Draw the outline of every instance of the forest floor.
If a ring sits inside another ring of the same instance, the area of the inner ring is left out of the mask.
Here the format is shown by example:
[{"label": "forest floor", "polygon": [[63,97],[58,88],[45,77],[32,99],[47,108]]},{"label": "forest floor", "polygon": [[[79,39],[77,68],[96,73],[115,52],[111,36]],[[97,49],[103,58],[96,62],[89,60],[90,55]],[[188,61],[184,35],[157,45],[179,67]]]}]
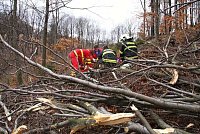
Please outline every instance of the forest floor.
[{"label": "forest floor", "polygon": [[[8,90],[1,93],[1,99],[10,111],[12,111],[12,121],[6,121],[6,117],[3,109],[0,109],[0,119],[1,126],[6,129],[12,131],[15,126],[25,125],[28,127],[28,131],[34,129],[47,127],[58,122],[64,121],[70,117],[59,116],[55,116],[55,113],[60,113],[64,114],[63,109],[61,109],[55,108],[55,105],[60,108],[60,105],[71,104],[77,104],[78,100],[83,102],[84,98],[93,101],[89,102],[96,108],[102,107],[107,111],[113,113],[134,113],[130,108],[130,104],[135,104],[151,126],[152,128],[157,129],[161,128],[158,123],[157,124],[149,112],[152,111],[158,115],[166,123],[172,127],[196,134],[200,133],[200,112],[192,112],[189,110],[168,108],[150,104],[140,100],[130,100],[127,96],[119,94],[115,94],[112,92],[104,92],[91,88],[83,86],[79,84],[61,79],[54,79],[47,74],[48,79],[31,83],[31,84],[19,87],[19,90],[1,85],[2,89],[6,88]],[[184,104],[189,105],[199,105],[199,100],[198,96],[200,92],[199,71],[200,70],[184,69],[187,68],[199,66],[200,56],[199,50],[200,46],[200,42],[195,42],[191,45],[188,43],[183,43],[172,40],[168,42],[169,36],[164,36],[158,41],[153,39],[148,41],[144,44],[138,46],[139,54],[139,58],[142,61],[133,61],[131,69],[124,71],[114,71],[119,81],[118,81],[112,76],[111,71],[107,71],[95,74],[92,77],[107,86],[114,87],[126,88],[132,92],[137,93],[154,98],[159,101],[159,99],[164,99],[169,102]],[[127,123],[122,123],[122,124],[103,126],[89,126],[76,132],[78,134],[125,134],[124,129],[127,125]],[[66,126],[61,128],[46,132],[34,132],[36,133],[69,134],[72,128]],[[178,80],[173,85],[168,83],[173,79],[168,69],[172,65],[177,65],[176,70],[178,70]],[[47,98],[53,102],[39,104],[45,107],[40,107],[37,110],[32,107],[39,103],[37,99],[41,97]],[[157,65],[157,61],[161,63],[168,63],[166,68],[158,68],[148,69],[141,71],[143,69]],[[91,97],[89,93],[93,93],[97,95],[108,96],[105,100],[97,97],[97,101],[94,101],[95,97]],[[131,120],[131,122],[143,124],[139,118],[135,118]],[[65,108],[69,110],[68,114],[75,113],[79,116],[79,112],[70,111],[69,108]],[[63,89],[70,92],[61,92]],[[131,75],[132,71],[137,73]],[[87,91],[87,93],[79,92],[81,91]],[[49,90],[53,94],[48,93]]]}]

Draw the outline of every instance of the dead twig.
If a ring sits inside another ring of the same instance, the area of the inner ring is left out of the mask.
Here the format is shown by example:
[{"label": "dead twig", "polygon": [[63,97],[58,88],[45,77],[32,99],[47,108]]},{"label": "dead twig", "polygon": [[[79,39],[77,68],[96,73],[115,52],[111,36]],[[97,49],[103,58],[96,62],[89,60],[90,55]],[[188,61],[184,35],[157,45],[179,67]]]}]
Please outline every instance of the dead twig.
[{"label": "dead twig", "polygon": [[145,125],[147,129],[150,133],[151,134],[156,134],[156,133],[152,128],[148,122],[138,109],[133,105],[132,104],[131,108],[135,113],[137,116],[141,121],[144,125],[144,127]]}]

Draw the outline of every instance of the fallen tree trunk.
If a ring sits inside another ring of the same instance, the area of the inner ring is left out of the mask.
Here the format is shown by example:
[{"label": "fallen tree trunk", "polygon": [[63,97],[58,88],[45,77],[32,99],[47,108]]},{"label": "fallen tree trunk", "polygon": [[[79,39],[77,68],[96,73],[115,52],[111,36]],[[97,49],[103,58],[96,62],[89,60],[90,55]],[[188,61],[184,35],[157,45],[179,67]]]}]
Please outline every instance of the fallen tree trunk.
[{"label": "fallen tree trunk", "polygon": [[[88,131],[82,128],[84,128],[96,126],[110,126],[114,130],[124,128],[125,123],[123,122],[131,121],[133,126],[128,125],[126,129],[146,133],[163,132],[168,133],[172,131],[172,129],[178,131],[179,125],[169,124],[161,129],[149,128],[154,125],[150,124],[158,121],[152,117],[147,119],[152,121],[143,124],[144,126],[134,123],[138,121],[130,118],[134,116],[129,106],[133,104],[140,109],[140,111],[146,114],[143,114],[145,119],[151,109],[165,112],[174,113],[173,117],[178,117],[178,114],[183,114],[186,119],[194,119],[194,127],[198,126],[197,119],[200,112],[199,99],[200,99],[199,92],[197,88],[200,87],[198,83],[198,76],[191,80],[193,84],[183,78],[187,78],[186,73],[190,73],[193,75],[198,75],[192,72],[198,70],[200,66],[193,66],[189,67],[150,60],[151,64],[135,63],[136,66],[131,69],[125,69],[115,68],[102,71],[103,75],[98,75],[98,71],[91,75],[92,78],[84,74],[82,74],[76,78],[68,75],[63,75],[55,72],[47,68],[32,60],[19,51],[12,47],[0,37],[5,46],[22,57],[25,63],[44,71],[46,76],[40,76],[34,75],[34,71],[27,74],[37,78],[38,81],[30,84],[15,88],[0,83],[1,88],[0,91],[3,97],[2,101],[5,105],[4,111],[0,119],[0,125],[3,130],[9,130],[9,127],[13,127],[9,124],[15,124],[13,130],[22,124],[27,125],[27,118],[32,121],[39,122],[37,126],[37,123],[32,125],[29,124],[27,133],[33,133],[49,131],[60,133],[69,125],[73,131],[70,133],[74,133],[77,131]],[[166,68],[172,69],[176,70],[173,77],[168,73],[166,72]],[[172,120],[170,123],[176,122],[172,119],[165,118],[165,120]],[[7,108],[12,111],[11,113],[5,112]],[[5,120],[9,117],[13,117],[11,121]],[[104,107],[103,111],[98,109],[98,107]],[[189,130],[192,132],[198,132],[197,128],[196,130]],[[187,127],[184,123],[180,128]],[[171,84],[169,84],[169,80],[173,80]],[[123,123],[123,128],[119,124]],[[172,128],[171,126],[177,127],[178,128]],[[92,102],[92,106],[88,104]],[[44,124],[40,123],[41,122],[45,122]],[[14,99],[14,101],[8,101]],[[97,129],[102,127],[96,127]],[[22,71],[27,72],[22,69]],[[88,73],[93,73],[92,71]]]},{"label": "fallen tree trunk", "polygon": [[127,96],[136,98],[142,100],[146,101],[155,105],[157,105],[164,108],[171,108],[176,109],[185,110],[198,113],[200,112],[200,106],[198,105],[190,105],[177,103],[167,102],[166,101],[161,99],[157,100],[156,98],[152,98],[141,94],[129,91],[123,90],[125,89],[118,88],[114,88],[106,86],[102,86],[89,81],[84,80],[69,76],[57,74],[51,71],[50,69],[46,68],[39,64],[35,62],[34,62],[17,50],[12,47],[6,42],[3,39],[1,35],[0,36],[0,37],[4,44],[13,51],[23,58],[29,63],[32,65],[37,67],[44,71],[50,75],[56,78],[64,80],[68,80],[77,83],[82,84],[91,88],[93,88],[97,89],[101,91],[113,93],[119,93]]}]

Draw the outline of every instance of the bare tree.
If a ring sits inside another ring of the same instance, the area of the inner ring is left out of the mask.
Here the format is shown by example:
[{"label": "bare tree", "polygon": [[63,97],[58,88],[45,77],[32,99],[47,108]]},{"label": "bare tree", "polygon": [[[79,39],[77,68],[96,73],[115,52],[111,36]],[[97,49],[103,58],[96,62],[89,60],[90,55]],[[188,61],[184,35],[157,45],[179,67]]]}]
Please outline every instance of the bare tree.
[{"label": "bare tree", "polygon": [[115,42],[119,42],[119,39],[121,35],[127,33],[128,32],[126,26],[123,25],[119,25],[115,27],[111,32],[112,36],[111,39]]},{"label": "bare tree", "polygon": [[155,27],[155,38],[158,39],[159,35],[159,30],[160,16],[160,0],[155,0],[155,25],[154,23]]},{"label": "bare tree", "polygon": [[86,30],[86,26],[88,21],[87,19],[83,17],[80,17],[76,19],[76,31],[78,38],[78,39],[81,43],[83,46],[82,45],[83,49],[85,47],[84,44],[84,37],[86,32],[85,28]]},{"label": "bare tree", "polygon": [[44,25],[43,34],[43,46],[44,44],[42,51],[43,49],[42,56],[42,65],[45,66],[46,66],[46,53],[47,39],[47,30],[48,26],[49,12],[49,0],[46,0],[46,4],[45,17]]},{"label": "bare tree", "polygon": [[[193,22],[194,18],[194,4],[192,4],[192,6],[190,8],[190,22],[191,26],[194,26],[194,20]],[[189,0],[191,1],[193,0]]]},{"label": "bare tree", "polygon": [[134,20],[130,19],[132,20],[127,20],[126,25],[125,23],[126,30],[129,35],[134,37],[134,33],[135,35],[134,30],[135,30],[134,27]]},{"label": "bare tree", "polygon": [[[13,34],[12,36],[13,38],[12,43],[15,49],[16,48],[18,50],[19,50],[17,36],[18,38],[17,29],[17,24],[16,26],[18,18],[17,17],[17,0],[13,0],[14,4],[13,5],[12,22],[12,30]],[[18,55],[16,55],[15,58],[17,59],[15,59],[17,70],[18,68],[17,73],[17,77],[18,85],[22,85],[23,83],[22,75],[21,66],[20,60]]]},{"label": "bare tree", "polygon": [[[56,0],[54,6],[55,4],[55,10],[56,11],[52,12],[52,18],[51,29],[51,33],[48,35],[52,36],[50,38],[52,41],[49,43],[55,44],[57,42],[58,36],[58,28],[60,16],[60,11],[59,13],[60,8],[58,8],[59,4],[58,6],[58,1]],[[53,6],[53,4],[50,5]],[[54,8],[52,7],[51,7],[52,9]]]}]

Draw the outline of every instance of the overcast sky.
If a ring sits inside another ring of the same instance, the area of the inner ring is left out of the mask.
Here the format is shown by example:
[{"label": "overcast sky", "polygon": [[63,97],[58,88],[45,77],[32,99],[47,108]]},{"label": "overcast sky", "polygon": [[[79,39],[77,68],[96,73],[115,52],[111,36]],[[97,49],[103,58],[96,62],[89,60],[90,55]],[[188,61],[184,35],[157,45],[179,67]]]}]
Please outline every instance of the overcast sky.
[{"label": "overcast sky", "polygon": [[118,25],[122,23],[124,23],[129,19],[131,20],[136,24],[134,25],[138,25],[140,21],[139,20],[138,16],[142,11],[142,7],[140,3],[140,0],[72,0],[72,2],[68,4],[69,7],[73,7],[82,8],[93,7],[88,9],[91,11],[85,10],[70,10],[69,12],[75,16],[81,16],[88,17],[88,18],[96,20],[101,28],[109,29],[109,30]]},{"label": "overcast sky", "polygon": [[[142,19],[138,17],[143,11],[140,1],[141,0],[73,0],[66,6],[73,8],[88,8],[88,10],[72,9],[61,8],[63,9],[61,10],[67,14],[75,15],[73,16],[77,17],[81,17],[80,16],[88,18],[96,21],[100,28],[105,29],[109,32],[115,27],[123,23],[125,23],[129,20],[133,22],[136,29],[137,31],[137,26],[138,28]],[[33,0],[36,5],[39,6],[45,6],[45,0]]]},{"label": "overcast sky", "polygon": [[[88,10],[68,9],[67,11],[66,8],[63,8],[63,9],[66,14],[71,14],[75,16],[75,17],[79,17],[80,16],[90,18],[91,20],[95,20],[99,25],[100,28],[103,28],[108,30],[108,31],[112,29],[116,26],[123,23],[127,22],[128,20],[133,21],[135,26],[138,26],[140,23],[142,19],[139,19],[138,15],[141,15],[142,11],[143,12],[140,0],[73,0],[66,6],[74,8],[88,8]],[[45,0],[32,0],[36,5],[37,6],[44,6],[45,4]],[[28,0],[27,0],[27,1],[31,2]],[[6,0],[8,1],[10,0]]]}]

